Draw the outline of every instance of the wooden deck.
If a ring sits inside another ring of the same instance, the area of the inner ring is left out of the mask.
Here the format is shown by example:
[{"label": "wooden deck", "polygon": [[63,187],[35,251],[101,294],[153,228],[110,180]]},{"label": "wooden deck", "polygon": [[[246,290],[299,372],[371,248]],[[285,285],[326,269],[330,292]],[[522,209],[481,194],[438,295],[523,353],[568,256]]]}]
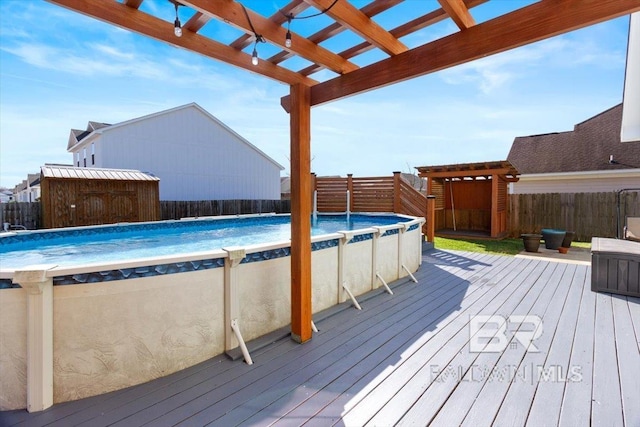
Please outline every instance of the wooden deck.
[{"label": "wooden deck", "polygon": [[[480,426],[489,425],[640,426],[640,299],[590,292],[590,266],[531,259],[432,250],[424,254],[424,262],[417,275],[419,284],[403,281],[393,284],[394,295],[378,292],[361,301],[362,312],[349,307],[315,322],[320,330],[310,342],[299,346],[286,337],[252,353],[254,366],[220,356],[165,378],[98,397],[60,404],[40,413],[17,411],[0,413],[0,425],[174,426],[230,425],[327,426],[397,425]],[[470,347],[480,341],[470,335],[470,323],[476,314],[507,319],[505,335],[511,339],[504,350],[471,353]],[[538,352],[514,339],[513,332],[531,330],[533,325],[511,316],[539,316],[543,330],[532,342]]]}]

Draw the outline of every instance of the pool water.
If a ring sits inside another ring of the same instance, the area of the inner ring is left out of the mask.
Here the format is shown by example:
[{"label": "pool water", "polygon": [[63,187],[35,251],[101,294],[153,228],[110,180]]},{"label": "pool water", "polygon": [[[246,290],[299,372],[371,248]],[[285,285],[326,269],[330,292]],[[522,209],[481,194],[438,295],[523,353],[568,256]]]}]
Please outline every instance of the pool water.
[{"label": "pool water", "polygon": [[[37,264],[55,264],[62,266],[83,265],[88,263],[125,261],[126,260],[209,251],[232,246],[245,246],[290,240],[290,216],[265,216],[258,217],[188,221],[173,221],[115,226],[105,226],[22,233],[0,238],[0,269],[15,269]],[[322,235],[347,230],[355,230],[410,221],[410,218],[391,215],[359,215],[350,215],[348,222],[345,215],[320,215],[312,228],[312,235]]]}]

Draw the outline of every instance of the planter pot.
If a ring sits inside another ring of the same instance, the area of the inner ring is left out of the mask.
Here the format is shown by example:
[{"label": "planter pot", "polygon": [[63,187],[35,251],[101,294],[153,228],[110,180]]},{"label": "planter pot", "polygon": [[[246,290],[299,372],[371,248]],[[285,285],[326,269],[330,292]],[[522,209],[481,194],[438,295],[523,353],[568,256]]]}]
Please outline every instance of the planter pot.
[{"label": "planter pot", "polygon": [[558,248],[559,253],[564,254],[566,254],[568,252],[569,248],[568,247],[564,247],[562,246]]},{"label": "planter pot", "polygon": [[561,245],[561,247],[570,248],[572,241],[575,235],[575,232],[571,231],[567,231]]},{"label": "planter pot", "polygon": [[521,236],[523,240],[524,246],[526,252],[538,252],[542,235],[538,234],[522,234]]},{"label": "planter pot", "polygon": [[561,246],[566,234],[565,230],[547,229],[542,229],[541,233],[545,242],[545,249],[556,250]]}]

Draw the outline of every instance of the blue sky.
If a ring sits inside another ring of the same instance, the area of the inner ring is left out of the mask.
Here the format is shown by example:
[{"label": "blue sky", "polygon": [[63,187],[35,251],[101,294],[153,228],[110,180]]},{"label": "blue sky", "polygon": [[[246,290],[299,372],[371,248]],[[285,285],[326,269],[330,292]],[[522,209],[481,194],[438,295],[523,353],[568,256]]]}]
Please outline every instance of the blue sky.
[{"label": "blue sky", "polygon": [[[283,165],[289,171],[289,117],[280,106],[280,98],[288,93],[288,87],[261,76],[120,29],[39,0],[1,0],[0,11],[0,186],[11,188],[45,163],[72,163],[66,148],[70,129],[84,129],[88,121],[116,123],[192,102],[196,102]],[[629,17],[624,17],[446,70],[314,108],[312,112],[312,170],[319,175],[387,176],[397,170],[410,173],[414,166],[497,160],[505,159],[515,136],[570,130],[574,125],[622,101]],[[410,48],[457,30],[453,21],[447,20],[402,39]],[[470,11],[479,22],[532,1],[493,0]],[[380,22],[399,23],[406,19],[407,8],[437,9],[436,0],[408,0],[396,12],[379,15]],[[288,0],[241,0],[244,5],[268,16],[287,4]],[[231,42],[240,33],[214,21],[201,30],[224,42]],[[145,0],[143,10],[172,21],[173,7],[164,0]],[[292,23],[292,30],[306,36],[324,22],[322,17]],[[351,38],[339,36],[332,47],[350,48]],[[258,48],[262,58],[275,51],[262,43]],[[375,57],[363,55],[356,63],[364,65]],[[320,73],[311,76],[323,81],[332,75]],[[286,63],[296,70],[306,64]],[[354,1],[359,8],[368,2]],[[191,15],[184,11],[183,23]]]}]

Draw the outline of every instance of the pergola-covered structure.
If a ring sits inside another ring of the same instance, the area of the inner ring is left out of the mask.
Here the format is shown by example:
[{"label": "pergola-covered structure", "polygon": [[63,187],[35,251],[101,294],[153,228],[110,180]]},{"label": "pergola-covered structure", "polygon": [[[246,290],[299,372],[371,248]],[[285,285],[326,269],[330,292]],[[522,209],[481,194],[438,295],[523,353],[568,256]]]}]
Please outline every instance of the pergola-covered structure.
[{"label": "pergola-covered structure", "polygon": [[427,194],[435,196],[435,204],[434,209],[427,212],[427,224],[433,224],[436,233],[441,234],[452,229],[455,235],[466,235],[496,238],[504,237],[507,233],[507,203],[508,183],[518,181],[518,171],[507,161],[486,162],[416,167],[420,177],[427,179]]},{"label": "pergola-covered structure", "polygon": [[[488,0],[439,0],[434,10],[416,15],[415,2],[403,8],[407,20],[392,28],[387,28],[376,22],[375,16],[389,9],[403,6],[403,0],[374,0],[359,10],[348,0],[291,0],[272,16],[263,16],[232,0],[171,0],[182,16],[189,13],[190,18],[182,25],[175,15],[158,17],[141,9],[144,0],[48,0],[53,3],[112,24],[276,80],[290,87],[289,94],[282,98],[281,105],[290,113],[291,203],[292,238],[291,249],[291,332],[294,339],[303,343],[311,338],[311,251],[310,236],[311,178],[310,167],[311,107],[437,71],[640,10],[640,0],[541,0],[483,22],[476,22],[470,10]],[[401,38],[445,19],[453,19],[459,31],[422,45],[409,47]],[[305,9],[323,14],[331,20],[331,24],[306,37],[295,33],[295,26],[287,24]],[[214,19],[220,25],[228,25],[242,31],[243,35],[229,44],[208,37],[205,26]],[[364,41],[335,53],[322,43],[339,34],[348,32],[355,34]],[[252,50],[264,41],[280,49],[277,54],[265,59],[254,57]],[[295,57],[303,58],[310,65],[295,71],[282,62]],[[359,66],[353,59],[366,52],[376,51],[365,65]],[[321,70],[328,70],[335,76],[323,81],[315,80],[312,75]]]}]

